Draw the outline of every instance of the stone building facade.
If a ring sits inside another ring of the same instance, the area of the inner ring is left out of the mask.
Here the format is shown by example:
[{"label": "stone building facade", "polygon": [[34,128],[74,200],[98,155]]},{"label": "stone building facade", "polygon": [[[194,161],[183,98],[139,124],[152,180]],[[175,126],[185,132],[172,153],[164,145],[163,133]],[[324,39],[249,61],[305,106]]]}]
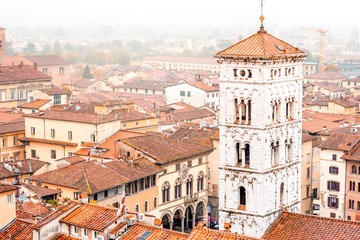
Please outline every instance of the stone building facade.
[{"label": "stone building facade", "polygon": [[231,223],[231,231],[253,237],[261,237],[269,226],[276,220],[283,208],[296,212],[300,212],[301,142],[302,70],[302,63],[306,54],[269,34],[262,27],[259,32],[227,49],[222,51],[215,55],[221,65],[220,76],[220,104],[222,111],[220,111],[220,157],[219,184],[219,214],[220,230],[224,229],[224,223]]}]

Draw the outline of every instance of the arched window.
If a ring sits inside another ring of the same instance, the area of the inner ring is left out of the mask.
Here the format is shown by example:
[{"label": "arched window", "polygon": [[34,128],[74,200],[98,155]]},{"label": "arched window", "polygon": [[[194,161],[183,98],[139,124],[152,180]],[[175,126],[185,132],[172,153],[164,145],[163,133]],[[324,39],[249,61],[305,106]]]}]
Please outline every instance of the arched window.
[{"label": "arched window", "polygon": [[360,210],[360,201],[357,201],[357,210]]},{"label": "arched window", "polygon": [[246,205],[246,189],[244,187],[240,187],[239,191],[240,193],[240,205]]},{"label": "arched window", "polygon": [[294,147],[293,141],[294,140],[290,139],[287,146],[288,158],[290,160],[294,159],[293,158],[293,145]]},{"label": "arched window", "polygon": [[136,204],[135,208],[135,212],[140,212],[140,209],[139,204]]},{"label": "arched window", "polygon": [[237,163],[241,165],[242,163],[242,153],[241,149],[240,144],[238,141],[236,144],[236,159]]},{"label": "arched window", "polygon": [[250,126],[251,122],[251,110],[252,104],[251,100],[249,100],[247,106],[247,117],[248,115],[247,120],[247,124],[249,124]]},{"label": "arched window", "polygon": [[174,186],[175,194],[175,199],[181,198],[182,192],[181,193],[182,183],[180,178],[178,178],[175,183],[175,188]]},{"label": "arched window", "polygon": [[246,120],[246,106],[244,100],[241,100],[240,106],[241,116],[241,124],[244,124]]},{"label": "arched window", "polygon": [[244,148],[245,154],[245,163],[246,167],[249,167],[250,163],[250,146],[249,144],[245,144]]},{"label": "arched window", "polygon": [[239,108],[239,103],[237,98],[234,99],[235,116],[235,122],[236,122],[238,123],[240,119]]},{"label": "arched window", "polygon": [[202,191],[204,188],[204,173],[201,171],[198,176],[197,183],[197,191]]},{"label": "arched window", "polygon": [[144,212],[147,212],[148,210],[148,201],[145,201],[144,206]]},{"label": "arched window", "polygon": [[189,175],[188,179],[186,181],[186,193],[187,195],[191,195],[193,192],[193,176],[191,175]]},{"label": "arched window", "polygon": [[157,208],[157,197],[154,197],[154,209]]},{"label": "arched window", "polygon": [[279,163],[279,157],[280,159],[279,154],[280,156],[279,151],[279,141],[277,141],[273,146],[274,165],[278,165]]},{"label": "arched window", "polygon": [[281,183],[280,188],[280,204],[282,205],[283,204],[284,196],[283,197],[284,193],[284,183]]},{"label": "arched window", "polygon": [[169,201],[170,201],[170,186],[169,182],[165,182],[163,185],[162,189],[162,193],[163,203],[165,203]]},{"label": "arched window", "polygon": [[357,168],[354,164],[352,167],[352,174],[357,174]]}]

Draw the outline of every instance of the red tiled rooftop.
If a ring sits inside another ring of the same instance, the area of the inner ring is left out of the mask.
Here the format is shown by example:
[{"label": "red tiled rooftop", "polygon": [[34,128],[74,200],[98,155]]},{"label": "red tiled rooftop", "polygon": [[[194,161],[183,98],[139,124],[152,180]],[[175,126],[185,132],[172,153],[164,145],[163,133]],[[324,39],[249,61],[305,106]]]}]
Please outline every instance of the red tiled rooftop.
[{"label": "red tiled rooftop", "polygon": [[292,57],[290,56],[306,57],[306,54],[302,51],[275,37],[265,32],[259,32],[255,34],[226,49],[221,51],[214,56],[220,58],[242,58],[253,57],[265,59],[270,59],[278,57],[286,57],[284,56]]},{"label": "red tiled rooftop", "polygon": [[216,60],[212,58],[205,58],[189,57],[171,56],[148,56],[143,59],[144,60],[155,61],[159,61],[178,62],[193,63],[208,64],[217,64]]},{"label": "red tiled rooftop", "polygon": [[34,217],[39,216],[44,216],[50,213],[51,212],[48,208],[44,206],[39,203],[35,203],[30,201],[28,202],[22,203],[18,208],[18,210],[22,211],[25,213],[27,213]]},{"label": "red tiled rooftop", "polygon": [[38,66],[57,65],[70,65],[70,62],[67,61],[63,58],[59,56],[55,55],[30,55],[28,56],[24,56],[27,60],[32,62],[33,63],[37,63],[38,65]]},{"label": "red tiled rooftop", "polygon": [[205,227],[198,227],[194,229],[193,229],[187,239],[192,240],[214,239],[219,240],[254,240],[258,238],[255,238],[237,234],[223,231],[208,229]]},{"label": "red tiled rooftop", "polygon": [[11,191],[14,191],[18,188],[15,186],[6,184],[0,183],[0,193],[3,193]]},{"label": "red tiled rooftop", "polygon": [[218,87],[206,85],[199,82],[189,82],[187,83],[195,87],[203,90],[207,92],[218,92],[219,90],[219,88]]},{"label": "red tiled rooftop", "polygon": [[358,222],[348,221],[302,214],[288,212],[284,212],[265,234],[261,239],[272,240],[279,240],[288,239],[295,240],[312,239],[316,240],[321,239],[347,239],[351,240],[360,239],[360,223]]},{"label": "red tiled rooftop", "polygon": [[53,140],[41,139],[35,138],[23,137],[21,140],[25,142],[33,142],[49,144],[56,145],[64,146],[75,147],[78,145],[77,143],[61,141]]},{"label": "red tiled rooftop", "polygon": [[17,107],[19,108],[36,109],[38,109],[45,105],[47,103],[51,101],[50,99],[37,99],[32,102],[30,102],[23,104]]},{"label": "red tiled rooftop", "polygon": [[347,76],[344,75],[335,71],[323,71],[325,72],[321,72],[308,75],[303,78],[306,79],[312,79],[329,80],[334,80],[347,79]]},{"label": "red tiled rooftop", "polygon": [[38,196],[42,198],[43,197],[58,194],[61,192],[60,190],[52,189],[30,184],[21,183],[21,185],[22,185]]},{"label": "red tiled rooftop", "polygon": [[4,66],[0,67],[0,81],[1,83],[10,82],[15,83],[13,82],[32,81],[39,81],[39,80],[51,82],[52,77],[36,69],[32,66],[26,66],[26,65],[22,67],[16,66],[12,67]]},{"label": "red tiled rooftop", "polygon": [[20,219],[16,219],[15,221],[1,232],[0,233],[0,239],[5,240],[9,239],[14,240],[33,240],[33,231],[32,227],[34,226],[33,221],[29,220]]},{"label": "red tiled rooftop", "polygon": [[320,148],[327,149],[331,149],[343,151],[347,151],[351,150],[354,146],[360,142],[360,135],[355,135],[337,134],[333,134],[327,138],[319,147]]}]

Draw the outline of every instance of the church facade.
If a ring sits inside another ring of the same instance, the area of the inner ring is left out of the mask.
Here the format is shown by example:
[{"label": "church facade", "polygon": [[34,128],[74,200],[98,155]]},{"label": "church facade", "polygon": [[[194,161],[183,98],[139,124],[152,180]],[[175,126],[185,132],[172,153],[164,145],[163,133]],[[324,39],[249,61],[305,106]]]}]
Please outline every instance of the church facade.
[{"label": "church facade", "polygon": [[257,33],[246,39],[222,51],[215,55],[221,65],[220,76],[220,156],[219,183],[219,225],[221,231],[226,226],[231,226],[231,232],[259,238],[264,234],[266,230],[279,216],[284,208],[293,212],[300,212],[301,142],[302,71],[302,63],[307,55],[302,51],[269,34],[261,27]]}]

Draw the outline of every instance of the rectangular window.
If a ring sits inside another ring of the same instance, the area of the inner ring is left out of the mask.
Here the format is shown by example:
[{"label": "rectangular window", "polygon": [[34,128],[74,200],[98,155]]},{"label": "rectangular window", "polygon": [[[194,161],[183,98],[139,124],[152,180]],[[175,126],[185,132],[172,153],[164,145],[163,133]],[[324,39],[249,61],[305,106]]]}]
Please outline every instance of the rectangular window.
[{"label": "rectangular window", "polygon": [[335,154],[332,155],[332,160],[336,161],[337,159],[337,155]]},{"label": "rectangular window", "polygon": [[137,193],[138,191],[137,181],[136,181],[131,184],[132,186],[132,193]]},{"label": "rectangular window", "polygon": [[95,239],[98,237],[98,232],[97,231],[93,231],[93,235]]},{"label": "rectangular window", "polygon": [[314,188],[313,191],[313,197],[314,199],[318,199],[317,194],[317,188]]},{"label": "rectangular window", "polygon": [[56,159],[56,150],[51,150],[51,157],[52,159]]},{"label": "rectangular window", "polygon": [[306,196],[309,197],[310,195],[310,185],[307,185],[306,188]]},{"label": "rectangular window", "polygon": [[95,202],[96,200],[97,202],[98,198],[97,193],[96,195],[95,193],[93,197]]},{"label": "rectangular window", "polygon": [[61,103],[61,95],[54,95],[54,105],[60,105]]},{"label": "rectangular window", "polygon": [[14,136],[13,140],[13,144],[14,146],[18,145],[18,136]]},{"label": "rectangular window", "polygon": [[307,168],[306,171],[306,178],[310,178],[310,168]]},{"label": "rectangular window", "polygon": [[32,149],[31,152],[31,158],[36,158],[36,150]]},{"label": "rectangular window", "polygon": [[26,99],[26,90],[20,90],[18,91],[19,99]]},{"label": "rectangular window", "polygon": [[91,142],[96,142],[95,135],[96,134],[91,134]]},{"label": "rectangular window", "polygon": [[156,175],[152,175],[151,178],[151,185],[152,187],[156,185]]},{"label": "rectangular window", "polygon": [[131,195],[131,192],[130,183],[129,183],[125,185],[125,196],[127,196]]},{"label": "rectangular window", "polygon": [[185,96],[185,91],[180,91],[180,96]]},{"label": "rectangular window", "polygon": [[188,167],[192,167],[192,160],[189,160],[188,163]]},{"label": "rectangular window", "polygon": [[332,181],[328,181],[327,184],[328,190],[337,191],[341,190],[340,189],[340,183],[338,182]]},{"label": "rectangular window", "polygon": [[143,191],[144,189],[144,179],[143,178],[139,180],[139,191]]},{"label": "rectangular window", "polygon": [[180,164],[178,164],[180,163],[176,164],[176,169],[177,171],[180,170]]},{"label": "rectangular window", "polygon": [[338,174],[338,167],[331,166],[330,168],[329,166],[329,173],[332,174]]},{"label": "rectangular window", "polygon": [[7,200],[8,204],[11,204],[12,202],[12,193],[11,193],[7,195]]},{"label": "rectangular window", "polygon": [[153,90],[153,94],[155,94],[155,90]]},{"label": "rectangular window", "polygon": [[117,195],[118,193],[118,187],[115,187],[114,190],[114,195]]},{"label": "rectangular window", "polygon": [[203,161],[203,159],[201,158],[198,159],[198,164],[201,165]]},{"label": "rectangular window", "polygon": [[136,122],[136,126],[140,125],[139,124],[139,122]]},{"label": "rectangular window", "polygon": [[307,163],[310,163],[311,155],[309,152],[307,155]]},{"label": "rectangular window", "polygon": [[72,131],[68,131],[68,139],[71,140],[72,138]]},{"label": "rectangular window", "polygon": [[108,196],[108,191],[106,189],[104,192],[104,198],[107,198]]},{"label": "rectangular window", "polygon": [[330,213],[330,218],[336,218],[336,214],[334,213]]},{"label": "rectangular window", "polygon": [[150,186],[150,177],[146,177],[145,180],[145,189],[149,188]]},{"label": "rectangular window", "polygon": [[0,100],[1,102],[5,102],[6,100],[6,90],[0,90]]},{"label": "rectangular window", "polygon": [[191,97],[191,92],[189,90],[187,93],[187,97]]},{"label": "rectangular window", "polygon": [[7,138],[3,138],[2,143],[2,145],[4,148],[7,147]]},{"label": "rectangular window", "polygon": [[34,135],[35,133],[35,127],[31,127],[31,134]]},{"label": "rectangular window", "polygon": [[51,129],[51,137],[55,137],[55,129]]},{"label": "rectangular window", "polygon": [[88,230],[84,228],[83,231],[84,236],[88,236]]},{"label": "rectangular window", "polygon": [[43,73],[47,74],[47,70],[48,72],[47,68],[43,68],[42,71]]},{"label": "rectangular window", "polygon": [[147,94],[148,93],[148,89],[145,89],[145,93]]},{"label": "rectangular window", "polygon": [[11,90],[10,88],[10,100],[17,100],[17,93],[16,89],[12,88]]},{"label": "rectangular window", "polygon": [[334,197],[328,197],[328,207],[331,208],[338,208],[338,202],[339,204],[338,198]]}]

